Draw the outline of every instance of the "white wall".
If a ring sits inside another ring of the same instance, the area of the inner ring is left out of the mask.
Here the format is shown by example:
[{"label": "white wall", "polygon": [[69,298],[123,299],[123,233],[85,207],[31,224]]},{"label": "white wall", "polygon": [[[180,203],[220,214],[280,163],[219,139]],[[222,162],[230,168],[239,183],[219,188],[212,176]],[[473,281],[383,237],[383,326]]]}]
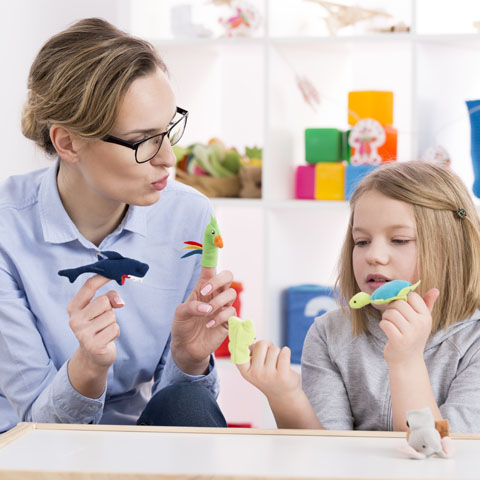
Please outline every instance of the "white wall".
[{"label": "white wall", "polygon": [[18,174],[46,166],[49,162],[42,153],[34,147],[33,143],[22,136],[20,123],[21,113],[27,90],[27,79],[30,66],[38,51],[48,38],[82,18],[95,16],[103,18],[122,28],[127,24],[128,0],[0,0],[0,17],[2,21],[0,32],[0,58],[1,62],[0,89],[0,127],[1,143],[0,166],[0,180],[14,174]]}]

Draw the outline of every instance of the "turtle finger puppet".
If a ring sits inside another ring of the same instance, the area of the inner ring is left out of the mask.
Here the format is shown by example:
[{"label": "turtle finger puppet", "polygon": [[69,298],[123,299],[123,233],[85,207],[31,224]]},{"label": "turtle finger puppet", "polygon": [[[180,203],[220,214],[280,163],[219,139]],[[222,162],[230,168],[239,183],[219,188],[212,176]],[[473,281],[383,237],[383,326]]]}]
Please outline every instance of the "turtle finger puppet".
[{"label": "turtle finger puppet", "polygon": [[223,247],[223,242],[218,225],[215,217],[211,214],[211,218],[205,229],[203,239],[203,244],[193,241],[186,241],[183,249],[192,250],[184,254],[181,258],[185,258],[197,254],[202,254],[201,265],[204,267],[214,268],[217,266],[218,256],[218,249]]},{"label": "turtle finger puppet", "polygon": [[431,456],[436,455],[442,458],[452,458],[454,451],[453,445],[449,436],[449,431],[448,420],[434,421],[433,414],[427,406],[426,408],[415,410],[411,410],[407,412],[407,423],[408,429],[406,438],[407,440],[407,445],[402,445],[399,449],[413,459],[424,459]]},{"label": "turtle finger puppet", "polygon": [[67,277],[72,284],[82,273],[95,273],[116,281],[120,285],[124,285],[126,279],[131,279],[135,281],[142,281],[149,268],[148,264],[139,261],[131,258],[124,257],[119,253],[112,251],[97,252],[98,261],[94,263],[74,268],[67,269],[58,271],[58,275]]},{"label": "turtle finger puppet", "polygon": [[233,316],[228,319],[228,331],[229,341],[228,348],[230,352],[232,363],[239,364],[243,364],[248,362],[250,358],[250,353],[249,346],[254,343],[256,336],[255,328],[253,322],[250,320],[243,320],[235,316]]},{"label": "turtle finger puppet", "polygon": [[379,305],[386,304],[398,299],[407,300],[408,293],[416,289],[419,285],[421,281],[420,280],[412,285],[410,282],[402,280],[394,280],[389,282],[388,282],[378,288],[370,295],[364,292],[359,292],[350,299],[349,306],[354,309],[358,309],[370,304]]}]

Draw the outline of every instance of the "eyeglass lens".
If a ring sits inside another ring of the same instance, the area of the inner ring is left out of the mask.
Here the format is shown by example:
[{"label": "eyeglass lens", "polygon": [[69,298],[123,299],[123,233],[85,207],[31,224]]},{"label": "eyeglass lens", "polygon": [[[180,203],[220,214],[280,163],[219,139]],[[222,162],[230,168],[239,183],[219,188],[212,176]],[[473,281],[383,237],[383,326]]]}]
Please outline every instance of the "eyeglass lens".
[{"label": "eyeglass lens", "polygon": [[[163,135],[158,135],[140,144],[136,152],[136,156],[137,162],[142,163],[151,160],[157,154],[161,147],[163,140]],[[180,119],[180,121],[169,130],[168,136],[171,146],[175,145],[181,138],[184,132],[186,123],[186,115]]]}]

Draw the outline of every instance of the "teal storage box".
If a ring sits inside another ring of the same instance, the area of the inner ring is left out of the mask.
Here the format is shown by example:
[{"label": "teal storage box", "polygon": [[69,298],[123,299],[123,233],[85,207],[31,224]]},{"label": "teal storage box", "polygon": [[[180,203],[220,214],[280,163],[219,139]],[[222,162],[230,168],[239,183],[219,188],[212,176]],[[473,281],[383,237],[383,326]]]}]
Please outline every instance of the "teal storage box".
[{"label": "teal storage box", "polygon": [[345,200],[349,200],[356,188],[363,178],[378,167],[378,165],[368,165],[370,164],[357,165],[347,164],[345,172]]},{"label": "teal storage box", "polygon": [[293,286],[287,289],[287,313],[286,336],[286,344],[291,350],[291,359],[292,363],[300,363],[304,341],[307,333],[315,318],[330,310],[338,308],[334,298],[334,289],[330,287],[308,284],[303,285]]},{"label": "teal storage box", "polygon": [[312,164],[322,162],[337,162],[341,160],[342,154],[343,132],[334,128],[310,128],[305,130],[305,154],[306,162]]}]

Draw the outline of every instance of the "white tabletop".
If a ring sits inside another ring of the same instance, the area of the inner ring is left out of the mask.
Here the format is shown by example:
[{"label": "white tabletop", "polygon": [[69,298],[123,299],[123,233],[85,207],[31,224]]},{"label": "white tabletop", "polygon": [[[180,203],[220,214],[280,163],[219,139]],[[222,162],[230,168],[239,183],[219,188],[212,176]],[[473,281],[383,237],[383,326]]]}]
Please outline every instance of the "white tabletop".
[{"label": "white tabletop", "polygon": [[430,458],[425,460],[413,460],[405,457],[397,448],[405,442],[404,435],[373,432],[270,431],[146,427],[76,426],[36,424],[21,424],[7,434],[0,435],[0,478],[90,478],[119,478],[135,474],[135,478],[275,478],[404,479],[480,479],[480,436],[454,438],[456,453],[453,459]]}]

